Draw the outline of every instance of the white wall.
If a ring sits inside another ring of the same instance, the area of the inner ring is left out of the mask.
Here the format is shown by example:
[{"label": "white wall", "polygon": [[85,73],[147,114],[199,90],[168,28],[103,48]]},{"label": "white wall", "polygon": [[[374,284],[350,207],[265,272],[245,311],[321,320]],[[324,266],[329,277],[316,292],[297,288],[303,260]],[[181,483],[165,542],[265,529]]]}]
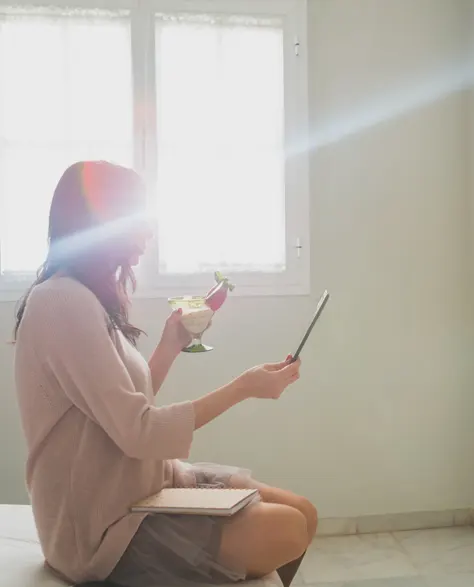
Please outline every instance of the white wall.
[{"label": "white wall", "polygon": [[[468,92],[459,91],[468,50],[468,0],[310,0],[310,82],[311,128],[315,146],[311,154],[313,298],[231,299],[206,337],[217,349],[206,356],[181,356],[163,393],[163,402],[195,397],[257,362],[281,358],[292,350],[313,309],[319,291],[327,286],[334,296],[305,354],[302,380],[279,402],[247,402],[196,435],[194,458],[250,466],[261,479],[295,489],[313,499],[325,517],[474,506],[474,432],[471,425],[474,408],[472,360],[473,336],[468,151]],[[0,368],[3,400],[0,412],[0,501],[18,502],[24,500],[22,473],[24,451],[17,419],[11,373],[11,348],[0,348]],[[145,351],[150,352],[167,311],[165,301],[140,301],[136,307],[136,320],[150,332]],[[0,305],[0,341],[9,338],[13,305]]]}]

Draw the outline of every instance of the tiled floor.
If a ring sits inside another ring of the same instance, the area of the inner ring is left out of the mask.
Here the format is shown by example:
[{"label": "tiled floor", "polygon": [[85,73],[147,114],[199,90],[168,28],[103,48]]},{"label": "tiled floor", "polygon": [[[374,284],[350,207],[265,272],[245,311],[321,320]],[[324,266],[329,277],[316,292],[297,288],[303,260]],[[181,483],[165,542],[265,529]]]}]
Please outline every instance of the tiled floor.
[{"label": "tiled floor", "polygon": [[321,587],[474,587],[474,528],[467,527],[403,532],[388,534],[365,535],[316,539],[305,559],[295,585]]}]

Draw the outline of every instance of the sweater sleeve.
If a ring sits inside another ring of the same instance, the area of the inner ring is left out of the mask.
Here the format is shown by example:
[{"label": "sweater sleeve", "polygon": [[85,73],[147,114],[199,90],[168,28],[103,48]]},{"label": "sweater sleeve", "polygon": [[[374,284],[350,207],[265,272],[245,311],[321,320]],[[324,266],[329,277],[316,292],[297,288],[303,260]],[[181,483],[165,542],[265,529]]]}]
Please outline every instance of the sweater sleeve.
[{"label": "sweater sleeve", "polygon": [[191,401],[159,408],[149,404],[145,394],[135,388],[131,378],[110,336],[102,306],[91,292],[78,284],[70,287],[45,291],[36,300],[41,318],[37,324],[41,324],[38,340],[46,365],[72,403],[101,427],[122,451],[129,457],[139,459],[152,458],[158,460],[188,458],[194,431],[194,410]]}]

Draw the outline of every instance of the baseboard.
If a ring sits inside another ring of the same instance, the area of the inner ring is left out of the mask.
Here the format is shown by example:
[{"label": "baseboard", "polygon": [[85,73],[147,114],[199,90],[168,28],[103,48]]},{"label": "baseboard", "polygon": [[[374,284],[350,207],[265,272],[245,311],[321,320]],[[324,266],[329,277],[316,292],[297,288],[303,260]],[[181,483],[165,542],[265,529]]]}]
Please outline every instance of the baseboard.
[{"label": "baseboard", "polygon": [[381,515],[372,515],[349,518],[323,518],[319,520],[318,531],[318,536],[336,536],[413,530],[474,525],[474,509],[460,509],[441,511],[404,513]]}]

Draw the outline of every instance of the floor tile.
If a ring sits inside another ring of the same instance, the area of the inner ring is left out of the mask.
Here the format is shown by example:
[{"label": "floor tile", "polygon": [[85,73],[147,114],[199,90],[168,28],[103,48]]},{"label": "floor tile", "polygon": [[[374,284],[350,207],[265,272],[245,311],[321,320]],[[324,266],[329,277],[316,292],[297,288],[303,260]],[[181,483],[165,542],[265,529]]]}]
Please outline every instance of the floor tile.
[{"label": "floor tile", "polygon": [[427,587],[474,587],[474,573],[470,573],[464,574],[454,574],[442,576],[429,576],[425,578]]},{"label": "floor tile", "polygon": [[410,559],[421,574],[439,576],[463,573],[474,573],[474,528],[467,527],[452,528],[403,532],[396,533],[393,535],[408,555]]},{"label": "floor tile", "polygon": [[371,579],[359,581],[354,581],[343,583],[342,587],[427,587],[425,580],[420,577],[398,577],[397,578]]},{"label": "floor tile", "polygon": [[[359,580],[343,582],[332,582],[316,583],[306,587],[429,587],[426,582],[426,578],[418,577],[399,577],[397,578],[373,579]],[[460,587],[464,587],[464,585],[460,585]],[[435,587],[439,587],[437,584]]]},{"label": "floor tile", "polygon": [[300,587],[304,585],[304,580],[300,572],[298,572],[293,580],[292,585],[292,587]]},{"label": "floor tile", "polygon": [[345,582],[357,580],[410,576],[416,575],[417,571],[407,555],[396,540],[389,534],[375,534],[373,535],[349,536],[316,539],[309,550],[301,568],[301,574],[306,584],[312,584],[328,582]]}]

